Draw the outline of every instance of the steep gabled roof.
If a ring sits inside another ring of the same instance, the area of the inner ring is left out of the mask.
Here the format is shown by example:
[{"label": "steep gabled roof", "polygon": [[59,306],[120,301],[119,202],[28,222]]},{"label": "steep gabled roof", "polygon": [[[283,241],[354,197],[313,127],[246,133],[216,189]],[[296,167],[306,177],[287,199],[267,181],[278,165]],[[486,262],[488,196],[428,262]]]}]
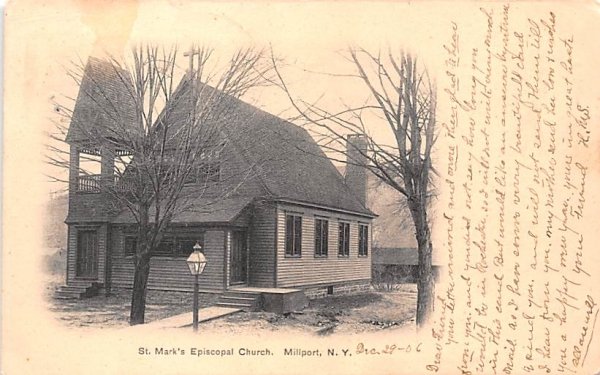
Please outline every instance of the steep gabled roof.
[{"label": "steep gabled roof", "polygon": [[[245,103],[241,102],[239,106],[240,116],[247,116],[247,120],[240,119],[250,137],[239,146],[252,162],[262,165],[262,179],[271,195],[277,198],[326,206],[368,215],[374,215],[358,199],[353,191],[344,183],[344,179],[306,130],[263,111],[256,109]],[[230,127],[230,131],[236,131]]]},{"label": "steep gabled roof", "polygon": [[[226,96],[223,100],[229,108],[227,120],[223,125],[222,129],[229,141],[233,142],[250,164],[257,166],[259,175],[270,198],[330,207],[370,216],[376,216],[359,201],[352,190],[344,183],[344,179],[322,150],[306,130],[231,96]],[[186,76],[178,88],[178,95],[187,96],[191,89],[190,81]],[[208,95],[216,89],[200,83],[200,90]],[[179,100],[175,102],[184,105],[190,101]],[[171,111],[181,113],[186,111]]]},{"label": "steep gabled roof", "polygon": [[[241,153],[250,165],[254,166],[265,189],[267,198],[339,209],[371,217],[376,216],[361,203],[350,188],[344,183],[344,179],[306,130],[233,97],[226,95],[207,85],[198,84],[203,95],[219,95],[219,104],[227,106],[227,116],[220,126],[221,132]],[[135,104],[129,90],[128,74],[109,62],[91,57],[86,67],[68,135],[67,142],[89,140],[88,134],[99,129],[108,129],[102,136],[110,136],[110,131],[115,125],[135,127]],[[170,131],[177,132],[179,124],[187,120],[191,103],[187,98],[191,94],[191,79],[186,74],[172,96],[172,106],[165,109],[158,121],[169,122]],[[113,107],[112,103],[119,103],[119,107]]]},{"label": "steep gabled roof", "polygon": [[130,74],[109,61],[90,57],[84,69],[78,95],[73,112],[66,140],[67,142],[88,141],[97,137],[108,137],[112,135],[110,129],[117,129],[124,126],[133,126],[135,119],[135,104],[130,89]]}]

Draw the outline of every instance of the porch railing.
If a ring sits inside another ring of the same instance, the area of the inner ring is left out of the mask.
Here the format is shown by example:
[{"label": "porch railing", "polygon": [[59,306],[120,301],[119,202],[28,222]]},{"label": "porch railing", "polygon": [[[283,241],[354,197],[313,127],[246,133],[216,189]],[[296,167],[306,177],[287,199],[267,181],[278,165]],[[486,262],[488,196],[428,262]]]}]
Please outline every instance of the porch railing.
[{"label": "porch railing", "polygon": [[101,175],[97,174],[98,175],[89,175],[81,176],[77,177],[77,191],[82,192],[90,192],[95,193],[100,192],[100,183]]},{"label": "porch railing", "polygon": [[115,176],[115,190],[123,192],[128,192],[132,190],[132,186],[133,184],[130,178],[124,177]]},{"label": "porch railing", "polygon": [[[98,174],[94,175],[77,176],[77,182],[76,187],[78,192],[95,193],[99,193],[101,189],[102,175]],[[114,189],[118,191],[131,191],[132,187],[132,181],[127,178],[122,178],[115,175],[114,182]]]}]

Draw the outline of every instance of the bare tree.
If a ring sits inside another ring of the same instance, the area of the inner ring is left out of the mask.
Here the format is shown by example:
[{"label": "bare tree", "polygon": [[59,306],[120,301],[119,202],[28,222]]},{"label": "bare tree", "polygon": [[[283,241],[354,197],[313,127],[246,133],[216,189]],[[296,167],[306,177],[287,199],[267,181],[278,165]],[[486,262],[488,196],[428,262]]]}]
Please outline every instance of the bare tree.
[{"label": "bare tree", "polygon": [[[329,74],[346,79],[358,79],[368,96],[367,101],[359,106],[351,106],[344,104],[344,108],[338,111],[328,110],[314,103],[294,99],[273,59],[279,85],[286,93],[298,114],[295,121],[303,121],[332,160],[353,165],[363,166],[379,179],[403,196],[415,229],[419,262],[418,275],[417,326],[423,326],[433,309],[434,291],[434,280],[432,272],[432,249],[431,232],[428,210],[431,194],[431,175],[432,167],[431,154],[435,139],[436,89],[426,70],[418,68],[417,59],[410,54],[402,53],[398,57],[390,52],[386,55],[374,55],[363,49],[348,49],[348,60],[357,71],[352,74]],[[376,141],[369,130],[381,130],[382,125],[392,134],[391,141]],[[347,141],[346,134],[359,134],[363,146]]]},{"label": "bare tree", "polygon": [[[63,121],[57,121],[58,131],[52,135],[53,140],[61,142],[74,131],[80,135],[79,139],[72,138],[68,142],[91,155],[102,155],[102,172],[100,176],[90,175],[89,188],[98,190],[108,198],[113,213],[126,209],[136,222],[137,238],[134,260],[135,269],[130,316],[130,325],[144,323],[147,282],[149,277],[151,252],[158,246],[175,214],[186,210],[201,209],[193,204],[201,196],[210,196],[220,200],[236,188],[225,184],[211,188],[207,182],[211,174],[209,161],[220,157],[227,141],[222,135],[222,127],[236,112],[232,100],[240,97],[250,89],[265,83],[265,77],[271,69],[261,50],[245,49],[235,52],[224,68],[218,69],[209,64],[214,51],[204,48],[194,48],[185,55],[189,57],[189,68],[179,83],[177,75],[177,48],[163,49],[152,46],[142,46],[133,49],[130,63],[122,63],[111,57],[108,61],[108,69],[95,75],[88,71],[90,65],[79,64],[68,72],[79,86],[78,101],[87,101],[89,114],[82,120],[69,106],[56,103],[56,111],[64,116]],[[68,158],[63,146],[54,144],[49,147],[49,162],[60,167],[70,167],[72,173],[75,161]],[[103,80],[107,75],[117,82],[120,88],[107,87]],[[83,181],[89,172],[78,162],[76,168]],[[73,175],[68,179],[73,183]]]}]

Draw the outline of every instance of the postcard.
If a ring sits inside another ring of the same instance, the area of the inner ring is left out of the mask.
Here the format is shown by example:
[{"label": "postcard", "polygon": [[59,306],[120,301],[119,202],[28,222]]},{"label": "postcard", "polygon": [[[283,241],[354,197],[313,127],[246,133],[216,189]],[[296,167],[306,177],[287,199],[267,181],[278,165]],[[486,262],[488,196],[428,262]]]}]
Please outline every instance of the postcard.
[{"label": "postcard", "polygon": [[5,8],[2,271],[2,374],[237,374],[600,374],[600,305],[599,200],[600,172],[598,34],[600,30],[598,2],[368,1],[269,2],[151,1],[12,1]]}]

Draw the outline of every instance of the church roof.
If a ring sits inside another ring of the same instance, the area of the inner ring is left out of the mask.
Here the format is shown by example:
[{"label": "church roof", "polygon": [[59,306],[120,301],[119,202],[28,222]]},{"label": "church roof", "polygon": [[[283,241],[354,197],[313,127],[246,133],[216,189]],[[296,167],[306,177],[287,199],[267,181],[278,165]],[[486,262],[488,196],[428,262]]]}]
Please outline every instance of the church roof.
[{"label": "church roof", "polygon": [[[227,106],[229,115],[221,127],[221,132],[233,143],[250,165],[255,165],[259,171],[258,176],[264,186],[265,196],[255,197],[289,201],[301,204],[322,206],[351,212],[369,217],[376,216],[360,202],[351,189],[345,184],[344,179],[322,150],[305,129],[273,115],[231,96],[226,96],[219,102]],[[84,77],[72,120],[77,124],[85,123],[87,127],[111,127],[110,120],[118,117],[125,124],[134,124],[133,102],[128,92],[128,84],[120,78],[128,73],[117,71],[110,62],[91,58],[85,71],[90,77]],[[185,99],[191,92],[191,81],[187,75],[182,80],[172,97],[175,108],[169,108],[165,115],[159,117],[159,121],[168,122],[171,130],[176,131],[178,124],[184,122],[189,112],[190,101]],[[110,112],[99,109],[108,98],[121,105]],[[84,134],[75,128],[69,130],[67,140],[71,141],[82,138]],[[199,84],[199,89],[207,95],[221,92],[207,85]],[[242,209],[236,206],[232,212]],[[100,88],[93,88],[94,84],[100,85]]]},{"label": "church roof", "polygon": [[90,57],[84,69],[77,98],[66,139],[67,142],[85,142],[98,137],[110,137],[114,131],[118,132],[122,129],[129,128],[135,123],[135,105],[132,94],[130,74],[109,61]]},{"label": "church roof", "polygon": [[[243,210],[252,202],[253,197],[233,197],[218,199],[213,199],[206,197],[199,197],[192,202],[190,207],[176,213],[171,221],[171,224],[220,223],[231,223],[241,215]],[[126,224],[135,222],[134,218],[130,211],[125,210],[120,213],[111,222],[115,224]],[[150,218],[153,218],[153,210],[151,209]]]},{"label": "church roof", "polygon": [[[346,185],[342,176],[315,141],[305,129],[253,106],[237,98],[228,97],[223,101],[232,110],[222,128],[228,139],[233,142],[249,163],[260,166],[259,178],[261,179],[269,197],[284,200],[307,204],[312,204],[345,210],[369,216],[376,216],[360,202],[353,191]],[[191,88],[190,81],[185,77],[178,90],[180,95],[188,95]],[[209,92],[216,89],[199,83],[203,92]],[[177,103],[189,103],[189,101],[182,100]]]}]

